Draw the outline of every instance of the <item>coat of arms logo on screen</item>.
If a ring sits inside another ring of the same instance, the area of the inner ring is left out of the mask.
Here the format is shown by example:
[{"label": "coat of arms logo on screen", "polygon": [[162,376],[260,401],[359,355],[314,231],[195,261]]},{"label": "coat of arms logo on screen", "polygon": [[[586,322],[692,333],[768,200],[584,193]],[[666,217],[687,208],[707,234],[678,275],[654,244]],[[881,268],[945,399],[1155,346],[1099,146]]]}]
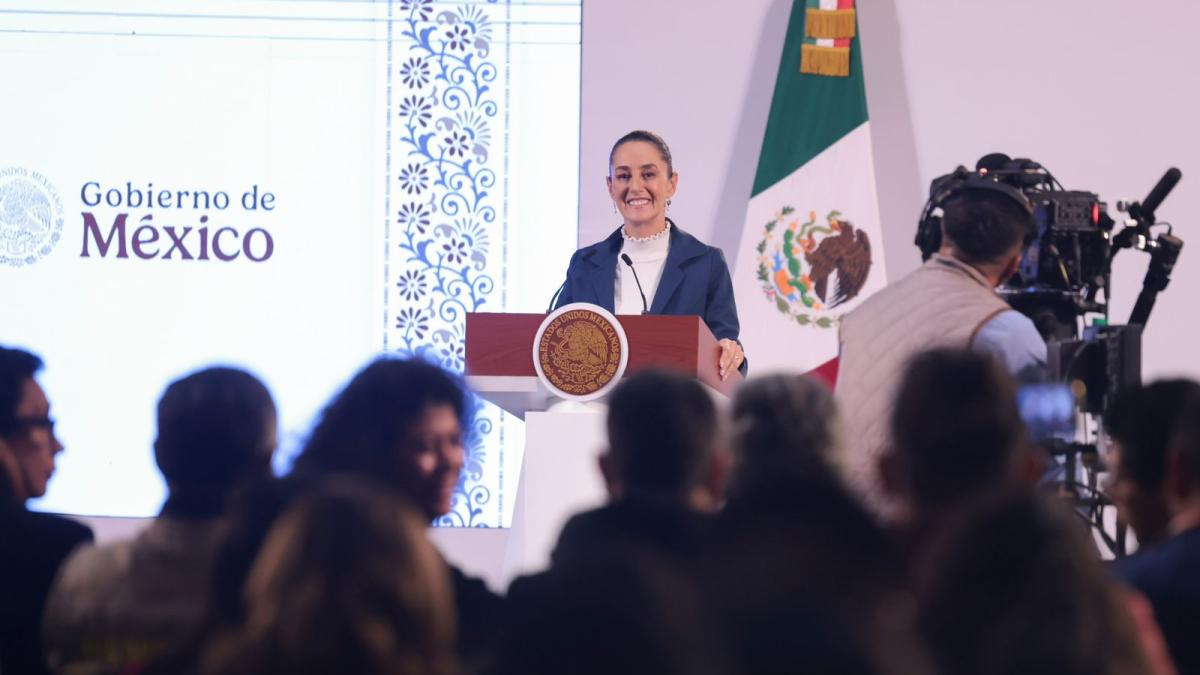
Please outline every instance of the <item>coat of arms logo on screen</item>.
[{"label": "coat of arms logo on screen", "polygon": [[623,327],[611,313],[598,306],[587,303],[573,303],[560,308],[547,316],[536,333],[533,346],[533,360],[540,380],[555,394],[564,398],[584,401],[603,397],[618,382],[625,370],[628,358],[628,342]]},{"label": "coat of arms logo on screen", "polygon": [[828,328],[835,326],[842,314],[832,311],[855,298],[865,285],[872,265],[871,248],[867,233],[856,228],[836,210],[828,212],[823,223],[818,222],[815,212],[809,211],[806,222],[796,215],[793,207],[787,206],[780,210],[771,221],[764,226],[763,238],[757,246],[758,260],[757,277],[768,301],[773,301],[779,311],[801,325]]},{"label": "coat of arms logo on screen", "polygon": [[63,203],[52,184],[40,173],[21,167],[11,167],[0,170],[0,264],[17,267],[32,264],[50,253],[61,238],[63,225]]}]

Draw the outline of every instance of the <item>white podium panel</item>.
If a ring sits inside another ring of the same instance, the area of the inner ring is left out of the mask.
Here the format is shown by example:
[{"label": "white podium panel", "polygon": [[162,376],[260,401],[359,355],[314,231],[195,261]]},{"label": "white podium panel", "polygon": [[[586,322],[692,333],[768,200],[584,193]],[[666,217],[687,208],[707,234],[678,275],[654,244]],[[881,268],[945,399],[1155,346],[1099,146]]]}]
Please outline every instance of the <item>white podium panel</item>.
[{"label": "white podium panel", "polygon": [[604,406],[588,406],[574,406],[542,412],[529,411],[525,413],[526,443],[511,527],[505,556],[503,577],[507,582],[519,575],[540,571],[546,568],[562,527],[573,514],[603,505],[608,497],[598,465],[598,457],[605,447]]},{"label": "white podium panel", "polygon": [[468,385],[477,395],[504,410],[524,420],[527,412],[546,410],[555,402],[560,400],[535,376],[468,376],[466,380]]}]

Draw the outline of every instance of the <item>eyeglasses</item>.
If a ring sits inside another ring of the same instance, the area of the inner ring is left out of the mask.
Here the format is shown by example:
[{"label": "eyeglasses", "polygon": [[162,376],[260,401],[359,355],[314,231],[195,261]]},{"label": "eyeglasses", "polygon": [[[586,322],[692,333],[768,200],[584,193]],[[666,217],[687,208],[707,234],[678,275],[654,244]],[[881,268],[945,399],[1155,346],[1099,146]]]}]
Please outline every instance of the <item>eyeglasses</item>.
[{"label": "eyeglasses", "polygon": [[19,431],[38,428],[42,428],[53,434],[53,432],[56,422],[53,418],[47,417],[18,417],[14,419],[15,428]]}]

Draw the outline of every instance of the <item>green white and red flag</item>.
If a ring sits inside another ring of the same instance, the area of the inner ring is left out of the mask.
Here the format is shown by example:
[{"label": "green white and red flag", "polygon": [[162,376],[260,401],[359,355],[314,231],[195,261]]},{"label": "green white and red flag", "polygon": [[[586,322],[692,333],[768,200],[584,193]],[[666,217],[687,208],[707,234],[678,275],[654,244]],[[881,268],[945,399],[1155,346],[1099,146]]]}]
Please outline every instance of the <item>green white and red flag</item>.
[{"label": "green white and red flag", "polygon": [[732,276],[742,328],[742,340],[756,372],[771,370],[810,370],[837,356],[837,328],[840,317],[886,283],[882,251],[882,241],[856,13],[853,0],[794,0],[753,188]]}]

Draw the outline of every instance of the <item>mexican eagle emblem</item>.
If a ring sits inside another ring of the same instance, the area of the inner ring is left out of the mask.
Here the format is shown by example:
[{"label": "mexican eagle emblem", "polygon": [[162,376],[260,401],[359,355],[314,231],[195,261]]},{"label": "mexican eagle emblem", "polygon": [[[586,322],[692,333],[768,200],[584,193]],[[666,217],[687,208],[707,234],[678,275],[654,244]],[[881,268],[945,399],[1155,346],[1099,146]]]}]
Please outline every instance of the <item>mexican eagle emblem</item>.
[{"label": "mexican eagle emblem", "polygon": [[834,326],[840,316],[829,312],[857,297],[865,285],[872,265],[870,240],[866,232],[856,228],[837,211],[830,211],[822,222],[818,222],[815,212],[809,212],[807,221],[801,222],[801,217],[792,217],[796,209],[786,206],[764,228],[763,238],[757,247],[759,265],[757,275],[767,299],[775,303],[780,312],[796,320],[798,324],[828,328]]}]

